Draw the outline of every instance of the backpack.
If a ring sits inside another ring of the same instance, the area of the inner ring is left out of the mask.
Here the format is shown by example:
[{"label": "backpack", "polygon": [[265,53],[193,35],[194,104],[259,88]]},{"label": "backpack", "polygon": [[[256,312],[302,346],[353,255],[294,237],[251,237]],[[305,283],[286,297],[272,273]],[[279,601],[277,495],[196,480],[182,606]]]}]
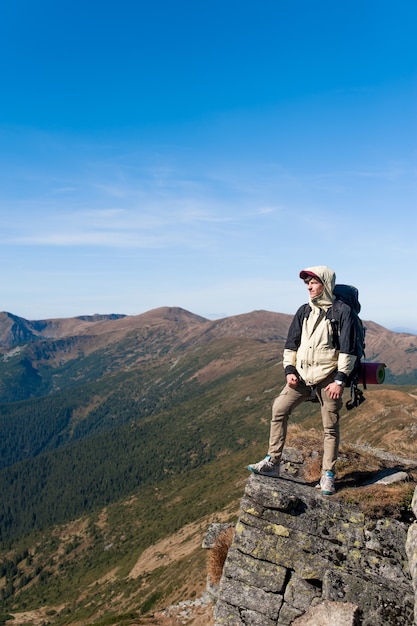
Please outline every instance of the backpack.
[{"label": "backpack", "polygon": [[[340,349],[339,336],[339,332],[341,313],[340,301],[352,308],[351,309],[354,327],[355,347],[354,352],[356,356],[356,362],[353,370],[349,376],[346,386],[350,387],[351,393],[350,400],[345,404],[348,410],[360,405],[365,399],[363,393],[358,387],[359,382],[361,381],[365,390],[366,389],[365,370],[361,365],[361,359],[365,357],[365,328],[359,316],[361,308],[359,297],[358,289],[352,285],[337,284],[334,288],[333,293],[335,300],[333,304],[326,313],[326,317],[330,322],[332,329],[332,338],[334,349]],[[308,317],[310,310],[309,305],[306,305],[304,317]]]},{"label": "backpack", "polygon": [[335,297],[335,301],[332,307],[328,310],[327,316],[332,326],[333,338],[333,344],[336,349],[340,349],[338,328],[340,321],[340,308],[337,303],[342,302],[350,306],[354,325],[355,341],[355,354],[357,358],[353,370],[349,376],[346,386],[351,388],[351,399],[345,404],[348,410],[360,405],[365,399],[362,391],[357,387],[360,379],[365,390],[367,388],[365,374],[366,370],[361,363],[361,359],[365,358],[365,336],[366,330],[359,316],[361,308],[359,297],[358,289],[352,285],[336,284],[333,292]]}]

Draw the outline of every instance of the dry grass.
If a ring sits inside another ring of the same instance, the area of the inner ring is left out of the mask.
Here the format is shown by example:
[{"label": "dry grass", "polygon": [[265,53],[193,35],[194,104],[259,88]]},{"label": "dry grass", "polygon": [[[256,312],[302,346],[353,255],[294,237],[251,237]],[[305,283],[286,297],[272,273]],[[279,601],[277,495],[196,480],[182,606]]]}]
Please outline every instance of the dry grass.
[{"label": "dry grass", "polygon": [[207,569],[208,577],[212,584],[219,584],[227,554],[233,539],[234,529],[233,527],[229,527],[218,535],[213,546],[209,551],[207,561]]},{"label": "dry grass", "polygon": [[[383,459],[369,451],[362,451],[349,444],[341,444],[337,467],[337,493],[334,497],[347,503],[357,506],[367,515],[374,518],[385,517],[410,521],[414,518],[411,512],[411,502],[417,482],[417,461],[415,466],[403,467],[400,461]],[[295,448],[302,453],[304,461],[304,477],[306,481],[312,483],[319,480],[321,473],[321,462],[323,451],[323,434],[315,429],[304,430],[298,425],[291,425],[288,430],[287,445]],[[390,469],[407,472],[408,480],[389,485],[363,484],[370,480],[379,472],[386,469]]]},{"label": "dry grass", "polygon": [[286,447],[292,447],[302,453],[304,464],[304,476],[307,482],[314,482],[320,479],[321,473],[321,462],[323,451],[323,434],[312,428],[307,431],[298,425],[289,425],[286,442]]},{"label": "dry grass", "polygon": [[398,484],[388,485],[371,485],[360,488],[349,488],[341,491],[338,497],[349,503],[357,505],[363,513],[372,518],[383,518],[383,517],[405,521],[411,521],[413,518],[410,505],[416,485],[416,482],[403,482]]}]

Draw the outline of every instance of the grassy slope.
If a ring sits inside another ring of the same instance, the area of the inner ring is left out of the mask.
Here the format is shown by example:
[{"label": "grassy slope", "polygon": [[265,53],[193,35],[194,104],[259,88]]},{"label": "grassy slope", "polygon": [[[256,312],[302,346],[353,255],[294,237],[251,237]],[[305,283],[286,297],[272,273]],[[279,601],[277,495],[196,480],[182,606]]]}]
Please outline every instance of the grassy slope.
[{"label": "grassy slope", "polygon": [[[412,459],[416,457],[417,428],[416,424],[417,412],[417,389],[416,385],[400,387],[385,385],[379,386],[371,384],[365,392],[366,401],[356,409],[349,411],[343,410],[341,416],[341,434],[342,440],[359,444],[368,444],[374,448],[380,448],[392,454]],[[320,415],[314,414],[304,421],[305,427],[320,427]],[[347,389],[345,395],[349,394]]]},{"label": "grassy slope", "polygon": [[[254,442],[246,448],[232,454],[219,454],[217,459],[184,475],[171,475],[159,485],[139,488],[127,498],[47,532],[34,534],[16,543],[11,553],[30,551],[30,558],[24,557],[17,567],[19,574],[14,578],[17,588],[24,575],[37,572],[36,578],[17,592],[14,603],[7,608],[19,611],[48,606],[52,624],[85,626],[90,623],[125,624],[139,624],[143,612],[149,615],[156,609],[200,595],[206,585],[206,553],[200,546],[209,523],[215,521],[235,521],[247,476],[246,465],[249,459],[258,458],[265,446]],[[344,443],[342,450],[340,497],[354,498],[361,505],[358,490],[349,489],[352,468],[359,473],[371,473],[388,464],[367,453],[359,453]],[[378,504],[378,515],[393,514],[398,507],[409,501],[416,482],[404,485],[407,492],[394,493],[390,486],[377,492],[363,489],[364,505],[371,508]],[[308,459],[313,450],[320,451],[322,437],[319,430],[304,430],[303,424],[290,428],[288,444],[297,446]],[[311,479],[318,470],[313,463]],[[412,470],[415,480],[417,475],[415,466]]]},{"label": "grassy slope", "polygon": [[[244,468],[246,453],[235,456],[225,455],[216,461],[182,476],[172,476],[160,485],[138,489],[127,499],[44,533],[36,533],[16,543],[12,552],[30,552],[32,558],[24,558],[18,565],[19,574],[14,578],[17,588],[24,575],[38,573],[31,584],[25,586],[16,594],[14,603],[7,608],[22,610],[47,605],[62,614],[54,616],[54,624],[85,624],[95,615],[115,613],[120,614],[145,607],[149,612],[158,602],[163,605],[201,593],[205,585],[205,553],[200,546],[206,529],[211,521],[235,520],[246,475]],[[140,574],[129,577],[141,555]],[[151,551],[143,553],[149,546],[156,546]]]}]

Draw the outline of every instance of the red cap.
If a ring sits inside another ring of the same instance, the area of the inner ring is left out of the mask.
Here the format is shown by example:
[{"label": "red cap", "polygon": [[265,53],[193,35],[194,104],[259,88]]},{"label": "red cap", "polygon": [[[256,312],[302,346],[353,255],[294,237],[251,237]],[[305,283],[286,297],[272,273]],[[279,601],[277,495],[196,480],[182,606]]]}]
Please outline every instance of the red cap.
[{"label": "red cap", "polygon": [[322,281],[319,276],[318,276],[314,273],[308,270],[302,270],[299,275],[301,279],[305,280],[306,278],[311,277],[315,278],[321,282],[322,284]]}]

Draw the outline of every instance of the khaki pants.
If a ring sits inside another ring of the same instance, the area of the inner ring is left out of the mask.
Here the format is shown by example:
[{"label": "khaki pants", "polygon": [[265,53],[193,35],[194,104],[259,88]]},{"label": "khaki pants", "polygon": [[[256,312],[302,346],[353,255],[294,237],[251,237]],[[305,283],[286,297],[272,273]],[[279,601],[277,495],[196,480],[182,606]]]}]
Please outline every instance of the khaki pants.
[{"label": "khaki pants", "polygon": [[[288,420],[292,410],[311,397],[312,389],[303,382],[299,381],[297,388],[293,389],[286,385],[278,397],[274,401],[272,409],[272,418],[270,428],[270,436],[268,453],[274,462],[280,462],[286,438]],[[328,470],[334,472],[337,458],[340,438],[339,425],[339,412],[342,406],[342,399],[336,400],[330,399],[324,390],[326,386],[334,380],[334,375],[332,374],[317,385],[316,394],[320,403],[324,433],[324,451],[322,465],[322,472]]]}]

